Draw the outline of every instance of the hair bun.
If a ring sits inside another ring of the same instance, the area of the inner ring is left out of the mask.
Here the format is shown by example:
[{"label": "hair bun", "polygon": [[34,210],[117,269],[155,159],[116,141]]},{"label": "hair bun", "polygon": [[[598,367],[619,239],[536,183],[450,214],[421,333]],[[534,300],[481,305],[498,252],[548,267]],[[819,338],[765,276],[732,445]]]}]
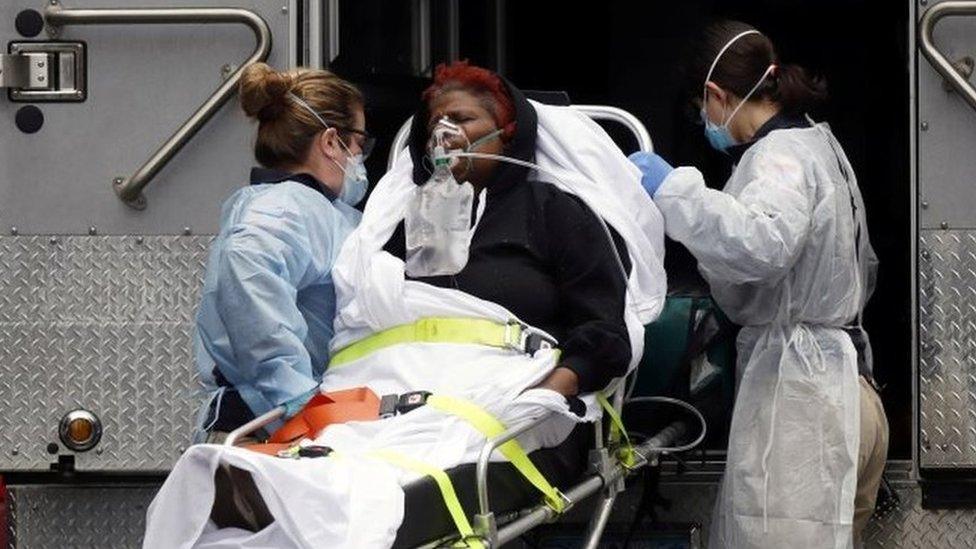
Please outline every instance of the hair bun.
[{"label": "hair bun", "polygon": [[248,116],[263,122],[274,120],[286,111],[287,105],[286,95],[292,84],[292,77],[288,74],[277,71],[265,63],[254,63],[246,68],[240,80],[239,91],[241,107]]}]

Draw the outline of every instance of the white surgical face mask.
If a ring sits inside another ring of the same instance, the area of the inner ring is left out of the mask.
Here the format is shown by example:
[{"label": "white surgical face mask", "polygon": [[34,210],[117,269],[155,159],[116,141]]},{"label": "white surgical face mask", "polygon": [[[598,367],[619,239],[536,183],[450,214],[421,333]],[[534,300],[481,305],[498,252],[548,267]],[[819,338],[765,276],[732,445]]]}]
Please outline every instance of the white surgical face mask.
[{"label": "white surgical face mask", "polygon": [[740,33],[727,42],[720,50],[713,61],[707,74],[703,86],[703,91],[701,115],[705,128],[705,135],[711,146],[717,150],[724,152],[737,143],[729,129],[729,125],[732,119],[742,106],[756,91],[776,66],[771,64],[752,88],[724,120],[721,125],[716,124],[709,119],[707,113],[707,98],[708,90],[707,85],[721,57],[729,47],[742,37],[753,34],[761,34],[758,30],[752,29]]}]

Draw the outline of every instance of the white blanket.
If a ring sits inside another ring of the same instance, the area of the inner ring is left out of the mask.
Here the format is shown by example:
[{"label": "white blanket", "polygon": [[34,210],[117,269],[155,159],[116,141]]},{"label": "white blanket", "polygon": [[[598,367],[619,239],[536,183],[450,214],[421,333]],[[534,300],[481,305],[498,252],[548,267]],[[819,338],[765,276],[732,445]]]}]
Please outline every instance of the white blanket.
[{"label": "white blanket", "polygon": [[[392,544],[403,516],[402,486],[417,476],[369,456],[374,449],[391,449],[443,469],[475,461],[485,438],[464,421],[431,408],[421,408],[408,414],[376,422],[356,422],[328,427],[315,442],[337,449],[338,457],[292,460],[268,457],[245,450],[211,445],[195,445],[180,459],[148,511],[145,547],[385,547]],[[527,450],[560,444],[580,419],[568,411],[563,397],[548,390],[525,390],[541,381],[555,366],[559,354],[547,349],[532,357],[512,351],[472,345],[417,343],[386,348],[326,372],[321,388],[326,391],[366,385],[379,395],[420,389],[461,397],[477,403],[509,426],[555,411],[541,427],[518,439]],[[534,104],[540,118],[536,160],[546,171],[533,175],[581,198],[619,233],[626,243],[633,267],[628,283],[626,319],[633,350],[632,368],[642,355],[643,325],[655,319],[663,306],[666,284],[663,268],[663,223],[658,212],[639,184],[639,174],[600,127],[572,109]],[[361,223],[345,243],[333,271],[338,301],[334,350],[381,330],[431,316],[484,318],[506,323],[516,317],[502,307],[458,291],[404,280],[404,262],[381,250],[403,216],[407,199],[415,188],[410,158],[405,154],[373,191]],[[216,530],[208,519],[214,496],[213,473],[222,461],[250,471],[276,522],[259,534],[233,529]],[[587,399],[589,419],[600,413],[592,399]]]}]

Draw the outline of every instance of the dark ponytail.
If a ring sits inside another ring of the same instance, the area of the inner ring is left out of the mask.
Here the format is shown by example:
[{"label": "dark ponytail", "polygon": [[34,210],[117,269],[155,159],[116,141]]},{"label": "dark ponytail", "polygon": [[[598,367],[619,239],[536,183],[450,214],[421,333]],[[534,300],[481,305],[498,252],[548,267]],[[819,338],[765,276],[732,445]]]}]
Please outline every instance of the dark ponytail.
[{"label": "dark ponytail", "polygon": [[774,88],[769,97],[780,105],[783,111],[789,114],[802,114],[815,108],[827,100],[828,95],[826,82],[824,78],[819,76],[811,76],[805,68],[791,63],[783,66],[777,66],[774,70],[773,75]]},{"label": "dark ponytail", "polygon": [[[827,99],[826,81],[821,77],[812,77],[804,68],[793,64],[781,65],[774,46],[768,37],[762,34],[752,33],[741,37],[725,50],[712,72],[710,80],[719,86],[741,98],[746,95],[772,64],[776,66],[750,98],[750,101],[767,99],[777,103],[785,114],[798,115],[813,109]],[[688,66],[687,85],[692,98],[700,98],[708,72],[717,55],[730,40],[741,33],[756,29],[750,25],[739,21],[723,20],[710,25],[704,30]]]}]

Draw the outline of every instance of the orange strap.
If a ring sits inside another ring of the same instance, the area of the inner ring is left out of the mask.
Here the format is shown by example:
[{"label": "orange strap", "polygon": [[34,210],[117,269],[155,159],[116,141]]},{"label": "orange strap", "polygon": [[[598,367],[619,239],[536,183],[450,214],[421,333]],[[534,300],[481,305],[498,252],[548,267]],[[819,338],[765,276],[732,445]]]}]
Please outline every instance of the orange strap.
[{"label": "orange strap", "polygon": [[369,421],[378,419],[380,404],[380,400],[373,391],[365,386],[351,389],[319,394],[313,397],[300,412],[287,421],[283,426],[272,434],[267,443],[248,445],[248,449],[262,453],[273,455],[292,446],[299,440],[316,436],[328,426],[332,424],[353,421]]}]

